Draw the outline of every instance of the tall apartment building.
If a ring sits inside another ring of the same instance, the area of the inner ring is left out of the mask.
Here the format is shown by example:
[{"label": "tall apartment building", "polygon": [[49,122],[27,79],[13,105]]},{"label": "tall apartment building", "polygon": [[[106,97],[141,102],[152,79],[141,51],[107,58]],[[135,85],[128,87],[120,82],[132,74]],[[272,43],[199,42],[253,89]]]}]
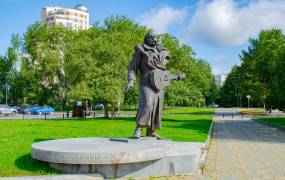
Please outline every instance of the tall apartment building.
[{"label": "tall apartment building", "polygon": [[215,75],[215,83],[219,86],[223,86],[224,83],[228,75],[229,74],[218,74],[220,75]]},{"label": "tall apartment building", "polygon": [[76,30],[82,29],[85,30],[89,28],[89,13],[87,7],[81,4],[77,5],[72,9],[66,8],[49,6],[42,8],[41,17],[41,23],[44,24],[48,24],[49,26],[60,25]]}]

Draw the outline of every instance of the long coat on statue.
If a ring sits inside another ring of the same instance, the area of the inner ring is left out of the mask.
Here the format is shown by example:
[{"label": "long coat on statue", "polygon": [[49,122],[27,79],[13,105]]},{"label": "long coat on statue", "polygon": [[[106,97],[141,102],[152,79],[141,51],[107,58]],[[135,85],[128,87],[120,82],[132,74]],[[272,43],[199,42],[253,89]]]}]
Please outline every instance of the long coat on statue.
[{"label": "long coat on statue", "polygon": [[164,97],[164,90],[157,90],[152,87],[150,80],[151,72],[155,69],[165,70],[165,66],[169,58],[168,50],[162,48],[157,46],[153,47],[144,44],[136,46],[136,51],[130,63],[128,71],[128,80],[135,80],[136,74],[140,73],[139,90],[139,108],[137,112],[136,119],[136,123],[141,126],[146,127],[153,129],[160,129],[161,127],[162,112]]}]

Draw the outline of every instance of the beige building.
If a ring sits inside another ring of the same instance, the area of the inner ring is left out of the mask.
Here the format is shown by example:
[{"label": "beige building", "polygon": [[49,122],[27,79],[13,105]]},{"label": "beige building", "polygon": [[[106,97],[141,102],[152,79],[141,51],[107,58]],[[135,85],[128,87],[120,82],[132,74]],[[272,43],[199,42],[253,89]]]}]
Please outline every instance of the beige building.
[{"label": "beige building", "polygon": [[88,10],[84,5],[80,4],[71,9],[59,7],[48,6],[43,8],[41,14],[41,23],[44,24],[48,24],[49,26],[60,25],[76,30],[82,29],[85,30],[89,28],[89,14]]}]

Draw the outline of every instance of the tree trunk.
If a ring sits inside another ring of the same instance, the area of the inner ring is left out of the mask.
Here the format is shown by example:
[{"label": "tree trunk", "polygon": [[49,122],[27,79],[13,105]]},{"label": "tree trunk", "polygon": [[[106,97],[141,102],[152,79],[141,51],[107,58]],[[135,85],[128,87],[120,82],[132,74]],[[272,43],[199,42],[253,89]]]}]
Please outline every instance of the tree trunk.
[{"label": "tree trunk", "polygon": [[108,105],[107,101],[105,101],[104,104],[104,116],[105,118],[109,118],[108,109],[107,105]]},{"label": "tree trunk", "polygon": [[112,110],[111,117],[113,119],[115,119],[115,103],[112,103],[111,106]]}]

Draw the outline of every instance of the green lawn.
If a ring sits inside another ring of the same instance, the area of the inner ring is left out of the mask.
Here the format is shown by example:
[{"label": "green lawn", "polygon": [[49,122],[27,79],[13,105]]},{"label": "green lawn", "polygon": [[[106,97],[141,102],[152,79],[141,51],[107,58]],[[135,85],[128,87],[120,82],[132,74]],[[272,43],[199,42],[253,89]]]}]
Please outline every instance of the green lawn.
[{"label": "green lawn", "polygon": [[285,118],[259,118],[255,120],[261,121],[268,122],[274,125],[280,126],[285,128]]},{"label": "green lawn", "polygon": [[[127,137],[132,135],[135,125],[135,121],[134,117],[126,117],[114,120],[98,118],[94,119],[54,120],[24,120],[0,121],[0,176],[40,175],[60,173],[49,168],[46,163],[34,160],[30,157],[31,147],[31,143],[48,140],[64,138],[85,137]],[[163,129],[158,132],[161,136],[178,141],[189,141],[202,142],[206,140],[212,117],[208,115],[201,116],[185,115],[170,115],[163,118]]]},{"label": "green lawn", "polygon": [[179,108],[169,108],[165,109],[164,113],[179,114],[185,114],[202,115],[209,115],[214,113],[214,109],[210,108],[201,108],[185,107],[181,107]]},{"label": "green lawn", "polygon": [[[174,108],[168,107],[166,108],[165,108],[163,112],[166,114],[184,114],[201,115],[209,115],[214,113],[214,109],[210,108],[202,108],[184,107]],[[120,113],[136,113],[136,111],[134,110],[121,110]]]}]

